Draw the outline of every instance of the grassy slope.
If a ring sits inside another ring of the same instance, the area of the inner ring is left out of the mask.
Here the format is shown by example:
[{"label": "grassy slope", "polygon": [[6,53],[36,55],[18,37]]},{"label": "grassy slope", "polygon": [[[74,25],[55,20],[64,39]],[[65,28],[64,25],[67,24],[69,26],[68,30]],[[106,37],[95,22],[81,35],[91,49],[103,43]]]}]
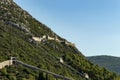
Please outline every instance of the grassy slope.
[{"label": "grassy slope", "polygon": [[[75,47],[71,46],[66,46],[68,45],[63,44],[53,41],[48,41],[44,44],[42,43],[37,46],[32,43],[31,44],[28,40],[30,37],[31,36],[24,33],[24,32],[5,23],[6,21],[10,21],[19,24],[23,24],[28,28],[30,28],[31,33],[35,35],[36,36],[45,35],[47,34],[51,36],[57,35],[46,26],[39,22],[28,14],[26,11],[24,11],[14,3],[6,5],[7,4],[2,4],[0,8],[0,18],[3,20],[0,20],[0,61],[2,61],[6,60],[10,58],[10,56],[14,56],[18,58],[17,59],[29,64],[54,72],[58,74],[61,74],[74,79],[76,80],[80,80],[80,78],[78,74],[77,74],[73,71],[67,68],[59,63],[57,58],[62,57],[63,57],[64,60],[66,64],[68,64],[73,67],[77,70],[81,72],[83,71],[84,72],[88,73],[91,79],[94,80],[113,80],[113,77],[115,77],[115,74],[106,70],[105,68],[100,68],[97,66],[88,61],[82,54],[82,53],[78,51]],[[30,71],[31,70],[25,68],[21,66],[21,68],[20,70],[18,66],[16,67],[12,67],[13,71],[15,71],[15,73],[8,71],[8,70],[12,69],[8,67],[3,70],[2,69],[0,73],[2,76],[3,80],[7,79],[9,80],[11,76],[11,74],[15,76],[12,78],[17,78],[18,80],[22,80],[18,78],[26,79],[32,77],[33,80],[38,79],[35,77],[39,77],[38,72]],[[30,76],[26,77],[22,74],[30,74],[28,75]],[[53,79],[50,75],[48,79],[53,80]],[[65,40],[61,38],[62,37],[57,37],[61,40]],[[21,75],[16,75],[19,74]]]}]

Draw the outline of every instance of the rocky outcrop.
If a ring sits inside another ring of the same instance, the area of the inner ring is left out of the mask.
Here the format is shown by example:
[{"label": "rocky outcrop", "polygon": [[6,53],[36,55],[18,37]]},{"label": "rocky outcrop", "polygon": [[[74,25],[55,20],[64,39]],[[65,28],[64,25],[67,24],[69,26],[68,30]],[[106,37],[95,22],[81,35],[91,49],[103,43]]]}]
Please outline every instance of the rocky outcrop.
[{"label": "rocky outcrop", "polygon": [[12,0],[0,0],[0,3],[3,4],[11,4],[12,2]]},{"label": "rocky outcrop", "polygon": [[10,21],[7,21],[6,24],[10,25],[26,33],[30,34],[31,32],[30,33],[29,29],[22,25],[14,23]]}]

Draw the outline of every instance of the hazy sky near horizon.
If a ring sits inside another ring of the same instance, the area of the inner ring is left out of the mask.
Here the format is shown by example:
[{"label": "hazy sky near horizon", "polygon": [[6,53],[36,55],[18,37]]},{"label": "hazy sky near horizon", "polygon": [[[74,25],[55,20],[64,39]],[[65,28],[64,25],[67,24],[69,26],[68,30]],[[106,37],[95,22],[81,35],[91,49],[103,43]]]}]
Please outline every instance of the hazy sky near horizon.
[{"label": "hazy sky near horizon", "polygon": [[17,4],[21,6],[24,10],[26,10],[35,18],[52,29],[53,31],[62,37],[73,43],[75,43],[78,49],[86,56],[101,55],[105,55],[120,56],[120,0],[14,0]]}]

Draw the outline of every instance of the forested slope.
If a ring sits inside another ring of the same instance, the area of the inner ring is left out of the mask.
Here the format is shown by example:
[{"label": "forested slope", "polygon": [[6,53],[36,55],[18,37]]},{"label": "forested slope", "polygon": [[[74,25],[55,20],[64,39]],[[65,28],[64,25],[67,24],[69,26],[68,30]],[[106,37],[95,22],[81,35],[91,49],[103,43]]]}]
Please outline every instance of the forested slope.
[{"label": "forested slope", "polygon": [[[91,80],[113,80],[116,76],[116,74],[107,70],[104,68],[100,68],[99,66],[95,65],[86,59],[86,57],[79,51],[77,49],[74,44],[62,38],[56,34],[49,28],[45,25],[38,21],[21,8],[11,0],[0,0],[0,62],[7,60],[12,56],[16,57],[17,59],[26,63],[37,67],[43,69],[71,78],[75,80],[84,80],[76,71],[80,72],[81,73],[87,73],[89,76]],[[17,65],[13,66],[7,67],[1,70],[0,71],[0,79],[3,80],[50,80],[54,80],[55,78],[42,72],[32,70],[28,68],[21,66],[15,66]],[[59,63],[59,58],[61,58],[65,61],[63,62],[75,69],[73,70]]]},{"label": "forested slope", "polygon": [[120,74],[120,57],[108,56],[103,55],[99,56],[95,56],[87,57],[90,61],[94,63],[100,65],[98,66],[104,67],[119,74]]}]

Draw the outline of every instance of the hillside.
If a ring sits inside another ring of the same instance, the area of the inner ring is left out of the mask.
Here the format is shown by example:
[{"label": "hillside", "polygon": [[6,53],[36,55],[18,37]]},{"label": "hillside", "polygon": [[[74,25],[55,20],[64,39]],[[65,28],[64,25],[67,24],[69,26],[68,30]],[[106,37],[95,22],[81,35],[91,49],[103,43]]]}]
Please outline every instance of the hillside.
[{"label": "hillside", "polygon": [[[116,76],[116,74],[98,66],[93,64],[89,61],[86,58],[75,46],[74,44],[61,37],[56,34],[49,28],[45,25],[38,21],[21,8],[15,3],[11,0],[0,0],[0,62],[10,59],[11,55],[17,58],[17,60],[19,60],[27,64],[35,66],[41,69],[44,69],[55,73],[61,75],[71,78],[74,80],[85,80],[84,78],[80,76],[81,75],[76,72],[83,73],[87,73],[89,76],[91,80],[113,80]],[[0,70],[0,79],[3,80],[57,80],[52,76],[48,75],[40,71],[38,71],[32,70],[21,65],[12,65],[14,66],[7,67]],[[63,59],[65,65],[63,65],[59,62],[59,58]],[[65,66],[70,65],[68,66],[73,68],[71,69]]]},{"label": "hillside", "polygon": [[106,68],[119,74],[120,74],[120,57],[108,56],[103,56],[105,55],[101,56],[95,56],[87,57],[90,61],[96,64],[98,64],[98,65]]}]

